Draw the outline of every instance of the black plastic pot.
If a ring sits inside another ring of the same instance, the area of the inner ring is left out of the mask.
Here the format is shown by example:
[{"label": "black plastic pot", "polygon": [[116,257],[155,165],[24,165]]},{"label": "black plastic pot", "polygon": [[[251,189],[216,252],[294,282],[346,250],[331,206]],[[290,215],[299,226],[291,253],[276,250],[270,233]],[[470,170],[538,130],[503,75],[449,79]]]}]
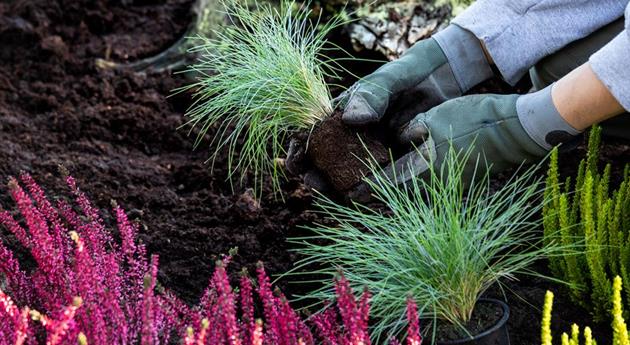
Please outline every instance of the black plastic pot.
[{"label": "black plastic pot", "polygon": [[510,345],[509,336],[507,326],[507,321],[509,317],[509,307],[503,302],[497,299],[483,298],[478,301],[480,302],[491,303],[499,306],[503,311],[503,316],[498,320],[496,324],[483,332],[470,338],[438,342],[437,345]]}]

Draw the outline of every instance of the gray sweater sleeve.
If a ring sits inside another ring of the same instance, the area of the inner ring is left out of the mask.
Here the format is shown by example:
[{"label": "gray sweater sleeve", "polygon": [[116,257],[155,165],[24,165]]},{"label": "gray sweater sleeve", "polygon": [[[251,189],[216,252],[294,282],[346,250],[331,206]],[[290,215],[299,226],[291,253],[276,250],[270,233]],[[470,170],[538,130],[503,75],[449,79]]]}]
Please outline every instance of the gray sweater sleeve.
[{"label": "gray sweater sleeve", "polygon": [[[558,50],[571,42],[584,37],[607,24],[623,16],[625,8],[630,8],[629,0],[479,0],[452,21],[455,24],[470,31],[483,42],[505,80],[512,84],[516,83],[527,71],[532,66],[544,57]],[[626,13],[626,30],[590,59],[596,73],[627,110],[630,105],[630,34],[629,23],[630,13]]]},{"label": "gray sweater sleeve", "polygon": [[590,57],[590,61],[592,68],[595,73],[613,95],[626,110],[630,112],[630,3],[625,11],[625,30],[605,46]]}]

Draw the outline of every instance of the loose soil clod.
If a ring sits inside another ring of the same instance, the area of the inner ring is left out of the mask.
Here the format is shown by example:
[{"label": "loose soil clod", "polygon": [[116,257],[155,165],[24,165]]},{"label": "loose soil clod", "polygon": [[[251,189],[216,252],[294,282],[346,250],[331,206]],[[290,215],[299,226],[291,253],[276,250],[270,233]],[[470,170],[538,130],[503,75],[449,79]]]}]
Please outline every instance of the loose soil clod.
[{"label": "loose soil clod", "polygon": [[387,149],[380,140],[374,128],[364,127],[360,128],[347,126],[342,121],[340,112],[337,112],[316,126],[311,135],[307,152],[308,156],[316,168],[323,173],[336,191],[340,193],[346,192],[359,183],[363,177],[369,175],[369,169],[365,164],[371,160],[382,166],[389,161],[389,154]]}]

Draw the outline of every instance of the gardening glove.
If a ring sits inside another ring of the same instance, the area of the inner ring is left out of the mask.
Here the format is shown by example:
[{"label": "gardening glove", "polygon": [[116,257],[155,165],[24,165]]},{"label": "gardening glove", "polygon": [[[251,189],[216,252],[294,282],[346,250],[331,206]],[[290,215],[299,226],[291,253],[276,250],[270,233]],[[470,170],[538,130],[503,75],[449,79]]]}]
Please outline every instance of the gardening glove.
[{"label": "gardening glove", "polygon": [[492,70],[486,58],[478,39],[470,32],[455,25],[451,25],[431,38],[418,42],[405,52],[400,59],[385,64],[376,71],[360,80],[336,99],[336,106],[343,110],[343,121],[349,124],[357,125],[381,121],[386,113],[392,114],[389,122],[390,128],[398,128],[419,113],[427,110],[449,99],[458,97],[477,84],[493,76]]},{"label": "gardening glove", "polygon": [[[401,129],[399,137],[401,142],[418,146],[380,172],[400,184],[415,178],[429,178],[431,164],[438,175],[450,148],[461,155],[469,154],[463,173],[462,179],[463,183],[470,183],[473,176],[482,177],[486,171],[476,171],[476,167],[487,169],[491,173],[524,163],[534,162],[545,156],[554,146],[571,142],[580,132],[567,123],[561,116],[553,103],[551,95],[552,85],[540,91],[522,96],[516,95],[501,95],[487,94],[466,96],[450,100],[424,113],[419,114]],[[365,182],[351,193],[350,198],[357,200],[363,200],[367,198],[368,189]]]},{"label": "gardening glove", "polygon": [[[389,127],[396,130],[417,114],[445,101],[460,96],[476,84],[491,77],[493,73],[489,65],[478,40],[473,34],[455,25],[451,25],[431,38],[417,42],[400,59],[386,64],[373,73],[360,80],[334,100],[335,107],[343,111],[342,119],[349,124],[365,124],[380,121],[388,112]],[[305,138],[298,138],[291,141],[285,167],[290,174],[304,173],[304,182],[308,186],[321,191],[328,189],[324,179],[315,171],[304,167]]]}]

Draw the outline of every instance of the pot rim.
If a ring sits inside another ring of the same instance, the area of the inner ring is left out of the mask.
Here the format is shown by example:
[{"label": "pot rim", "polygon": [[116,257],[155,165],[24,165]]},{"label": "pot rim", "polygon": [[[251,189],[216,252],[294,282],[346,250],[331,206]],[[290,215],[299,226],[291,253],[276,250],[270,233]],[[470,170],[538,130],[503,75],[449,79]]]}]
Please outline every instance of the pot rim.
[{"label": "pot rim", "polygon": [[489,302],[500,306],[503,311],[503,315],[493,326],[486,330],[470,338],[465,338],[454,340],[444,341],[436,342],[440,345],[454,345],[466,343],[470,341],[478,340],[496,331],[505,325],[509,318],[510,314],[509,306],[504,302],[500,300],[492,298],[480,298],[476,303],[483,302]]}]

